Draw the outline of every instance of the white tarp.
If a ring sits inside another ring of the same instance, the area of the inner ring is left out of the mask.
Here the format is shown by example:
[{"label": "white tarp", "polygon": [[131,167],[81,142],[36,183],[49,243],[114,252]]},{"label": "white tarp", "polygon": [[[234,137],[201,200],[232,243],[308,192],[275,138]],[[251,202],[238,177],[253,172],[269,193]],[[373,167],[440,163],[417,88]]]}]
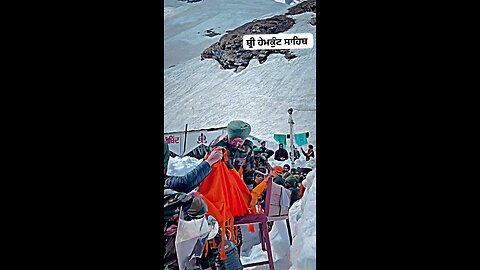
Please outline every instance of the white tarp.
[{"label": "white tarp", "polygon": [[167,143],[169,147],[169,150],[177,155],[182,156],[182,151],[184,140],[184,133],[180,132],[175,132],[173,133],[168,133],[164,134],[164,138]]},{"label": "white tarp", "polygon": [[185,141],[185,132],[169,132],[164,134],[164,137],[169,146],[169,150],[179,156],[183,156],[187,154],[196,148],[200,145],[208,145],[219,136],[226,133],[226,128],[221,128],[213,130],[207,130],[207,129],[187,131],[186,136],[186,144]]},{"label": "white tarp", "polygon": [[187,140],[185,149],[184,154],[187,154],[202,144],[207,146],[214,140],[219,136],[225,133],[227,129],[220,129],[218,130],[211,130],[213,131],[202,130],[187,132]]}]

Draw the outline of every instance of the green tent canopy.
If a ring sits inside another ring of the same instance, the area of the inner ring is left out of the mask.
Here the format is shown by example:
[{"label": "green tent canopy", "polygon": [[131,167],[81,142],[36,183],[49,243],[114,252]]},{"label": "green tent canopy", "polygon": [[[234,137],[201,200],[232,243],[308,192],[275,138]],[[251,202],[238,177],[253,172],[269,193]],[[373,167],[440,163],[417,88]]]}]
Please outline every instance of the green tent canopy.
[{"label": "green tent canopy", "polygon": [[286,134],[274,134],[274,140],[278,142],[278,143],[282,143],[286,148],[287,145],[286,138],[287,138]]}]

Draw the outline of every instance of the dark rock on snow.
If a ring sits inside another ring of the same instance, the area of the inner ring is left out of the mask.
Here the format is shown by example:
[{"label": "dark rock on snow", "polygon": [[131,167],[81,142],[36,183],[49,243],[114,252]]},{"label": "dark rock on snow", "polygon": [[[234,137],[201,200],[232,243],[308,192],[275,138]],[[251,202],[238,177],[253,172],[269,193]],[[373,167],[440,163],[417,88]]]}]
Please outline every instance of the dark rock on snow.
[{"label": "dark rock on snow", "polygon": [[190,3],[195,2],[199,2],[203,0],[178,0],[178,1]]},{"label": "dark rock on snow", "polygon": [[289,51],[285,53],[285,57],[288,61],[289,60],[293,59],[297,57],[296,55]]},{"label": "dark rock on snow", "polygon": [[287,15],[295,15],[307,12],[312,12],[316,13],[316,0],[308,0],[303,2],[302,2],[288,9]]},{"label": "dark rock on snow", "polygon": [[229,33],[221,37],[219,41],[215,43],[203,51],[201,55],[201,60],[207,59],[209,58],[218,61],[222,68],[229,69],[234,69],[238,72],[242,70],[248,65],[250,60],[254,58],[258,60],[260,64],[266,61],[269,54],[284,54],[286,59],[291,59],[295,56],[288,50],[263,50],[259,51],[253,50],[244,50],[242,45],[243,41],[243,35],[248,34],[275,34],[287,31],[289,29],[293,26],[295,21],[285,15],[278,15],[267,19],[257,20],[247,23],[233,30]]},{"label": "dark rock on snow", "polygon": [[213,28],[211,29],[206,30],[205,36],[212,37],[218,35],[219,35],[221,34],[214,31],[213,32]]},{"label": "dark rock on snow", "polygon": [[316,17],[312,17],[310,21],[311,26],[312,25],[316,25]]}]

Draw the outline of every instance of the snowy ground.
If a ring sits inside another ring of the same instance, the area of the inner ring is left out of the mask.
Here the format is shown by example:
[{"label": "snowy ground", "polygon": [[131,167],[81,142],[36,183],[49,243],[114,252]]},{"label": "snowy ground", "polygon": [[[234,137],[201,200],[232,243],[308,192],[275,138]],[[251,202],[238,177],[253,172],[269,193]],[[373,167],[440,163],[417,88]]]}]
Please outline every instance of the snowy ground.
[{"label": "snowy ground", "polygon": [[[315,160],[307,162],[314,169],[308,175],[303,184],[306,188],[304,195],[301,200],[294,203],[289,211],[289,218],[291,226],[293,238],[292,246],[289,245],[289,241],[287,229],[285,221],[281,221],[275,222],[271,232],[269,233],[276,270],[300,270],[315,269],[316,265],[316,177]],[[190,157],[176,158],[170,158],[168,169],[168,174],[181,176],[188,172],[202,161]],[[267,253],[261,250],[260,244],[253,246],[247,257],[242,255],[241,259],[243,264],[263,261],[267,260]],[[267,270],[269,265],[247,268],[253,270]],[[244,235],[244,239],[249,236]]]}]

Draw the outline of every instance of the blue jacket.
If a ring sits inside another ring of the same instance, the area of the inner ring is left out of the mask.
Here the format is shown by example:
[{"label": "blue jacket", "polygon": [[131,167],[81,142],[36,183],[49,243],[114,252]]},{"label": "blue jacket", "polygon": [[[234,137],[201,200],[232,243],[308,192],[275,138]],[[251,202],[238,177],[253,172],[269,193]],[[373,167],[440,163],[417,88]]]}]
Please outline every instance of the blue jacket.
[{"label": "blue jacket", "polygon": [[200,185],[201,183],[207,176],[212,170],[209,163],[206,161],[202,161],[198,166],[184,176],[167,176],[165,180],[164,189],[171,189],[175,191],[180,192],[188,193]]}]

